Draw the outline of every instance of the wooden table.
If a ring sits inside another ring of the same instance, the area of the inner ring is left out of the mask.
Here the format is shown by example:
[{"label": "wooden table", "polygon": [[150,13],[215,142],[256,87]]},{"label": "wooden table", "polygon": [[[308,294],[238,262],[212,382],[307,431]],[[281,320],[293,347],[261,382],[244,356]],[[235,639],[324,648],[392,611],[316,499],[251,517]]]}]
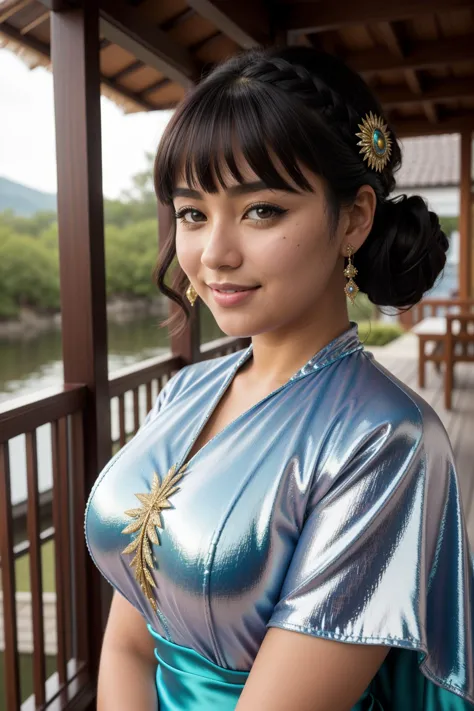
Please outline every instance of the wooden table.
[{"label": "wooden table", "polygon": [[[445,409],[451,409],[451,394],[453,386],[453,370],[455,362],[474,362],[474,313],[458,312],[450,312],[445,316],[429,317],[419,322],[412,330],[418,337],[419,343],[418,381],[420,389],[425,387],[425,368],[427,360],[433,362],[439,373],[442,362],[446,364],[445,381]],[[429,352],[427,348],[428,344],[432,344],[432,348]]]}]

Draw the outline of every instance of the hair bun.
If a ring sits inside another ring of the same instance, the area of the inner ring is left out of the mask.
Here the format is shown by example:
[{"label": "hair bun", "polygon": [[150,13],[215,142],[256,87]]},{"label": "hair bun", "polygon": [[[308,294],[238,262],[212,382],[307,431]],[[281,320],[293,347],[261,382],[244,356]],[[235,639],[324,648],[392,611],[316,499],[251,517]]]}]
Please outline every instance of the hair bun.
[{"label": "hair bun", "polygon": [[421,300],[425,292],[431,289],[445,265],[449,242],[440,225],[438,217],[434,212],[428,210],[426,202],[419,196],[408,197],[404,195],[378,205],[372,230],[364,244],[358,252],[355,261],[359,272],[357,282],[360,288],[374,304],[384,306],[404,307],[413,305]]}]

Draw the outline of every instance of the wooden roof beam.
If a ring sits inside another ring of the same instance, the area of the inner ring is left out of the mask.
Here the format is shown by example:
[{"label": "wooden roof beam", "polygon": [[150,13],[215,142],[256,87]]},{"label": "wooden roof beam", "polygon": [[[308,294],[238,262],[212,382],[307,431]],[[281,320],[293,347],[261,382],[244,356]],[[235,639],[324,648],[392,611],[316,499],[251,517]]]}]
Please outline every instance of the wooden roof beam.
[{"label": "wooden roof beam", "polygon": [[375,90],[379,100],[384,107],[395,108],[401,104],[417,104],[421,102],[440,102],[469,97],[474,97],[474,79],[470,78],[464,79],[451,79],[441,81],[435,86],[423,90],[422,94],[415,94],[411,91],[403,88],[381,88]]},{"label": "wooden roof beam", "polygon": [[208,20],[222,33],[234,41],[239,47],[246,48],[257,47],[266,42],[269,38],[265,33],[264,29],[270,26],[268,14],[261,0],[256,0],[252,3],[252,7],[239,7],[239,3],[222,2],[222,0],[187,0],[187,4],[191,7],[202,17]]},{"label": "wooden roof beam", "polygon": [[[23,36],[18,30],[10,26],[5,23],[0,26],[0,35],[2,33],[11,39],[21,43],[49,61],[51,61],[50,54],[50,49],[48,45],[30,35]],[[113,81],[103,76],[101,76],[101,83],[105,86],[116,91],[142,108],[148,111],[153,110],[157,110],[156,106],[147,101],[142,97],[113,82]]]},{"label": "wooden roof beam", "polygon": [[38,1],[50,11],[59,12],[68,9],[72,6],[68,0],[40,0]]},{"label": "wooden roof beam", "polygon": [[20,31],[22,35],[25,35],[40,25],[44,22],[49,19],[50,15],[50,11],[44,11],[33,20],[22,28]]},{"label": "wooden roof beam", "polygon": [[469,35],[455,38],[444,38],[419,42],[406,52],[403,57],[381,48],[354,53],[345,57],[345,61],[354,69],[362,74],[407,69],[426,69],[450,65],[466,61],[471,55],[474,44],[474,36]]},{"label": "wooden roof beam", "polygon": [[458,114],[445,119],[440,119],[437,123],[433,123],[425,119],[406,119],[394,120],[393,122],[398,138],[413,136],[430,135],[437,135],[451,133],[460,133],[466,130],[474,131],[474,117],[472,113],[464,112]]},{"label": "wooden roof beam", "polygon": [[[382,33],[391,53],[401,59],[404,59],[406,55],[406,44],[402,40],[399,33],[393,23],[388,22],[380,23],[379,28]],[[422,83],[419,76],[414,68],[405,68],[404,75],[409,88],[417,96],[422,96],[423,92]],[[422,101],[423,109],[428,120],[432,123],[438,123],[437,111],[434,104],[428,101]]]},{"label": "wooden roof beam", "polygon": [[0,5],[0,23],[4,22],[22,9],[30,4],[34,0],[7,0]]},{"label": "wooden roof beam", "polygon": [[182,86],[186,88],[193,86],[200,75],[200,67],[187,50],[170,39],[168,35],[163,30],[141,20],[137,11],[123,0],[100,0],[100,27],[101,35],[128,51],[145,64],[154,68]]},{"label": "wooden roof beam", "polygon": [[437,109],[435,104],[428,101],[424,101],[423,104],[423,109],[427,118],[431,123],[436,124],[439,122],[439,118]]},{"label": "wooden roof beam", "polygon": [[281,21],[286,30],[310,33],[315,33],[357,24],[363,24],[367,22],[381,22],[410,19],[421,14],[431,14],[439,12],[453,11],[457,9],[472,9],[472,0],[429,0],[429,4],[426,0],[399,0],[395,2],[380,2],[380,0],[341,0],[337,2],[296,2],[289,5],[281,16]]}]

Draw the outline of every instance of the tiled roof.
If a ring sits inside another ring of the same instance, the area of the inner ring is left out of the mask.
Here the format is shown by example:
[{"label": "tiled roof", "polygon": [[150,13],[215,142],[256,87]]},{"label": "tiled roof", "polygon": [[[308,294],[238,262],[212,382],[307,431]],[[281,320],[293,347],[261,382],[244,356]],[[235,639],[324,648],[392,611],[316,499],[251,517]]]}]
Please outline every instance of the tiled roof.
[{"label": "tiled roof", "polygon": [[402,140],[402,166],[397,175],[397,189],[420,187],[439,187],[458,186],[460,178],[460,134],[447,134],[443,135],[408,138]]}]

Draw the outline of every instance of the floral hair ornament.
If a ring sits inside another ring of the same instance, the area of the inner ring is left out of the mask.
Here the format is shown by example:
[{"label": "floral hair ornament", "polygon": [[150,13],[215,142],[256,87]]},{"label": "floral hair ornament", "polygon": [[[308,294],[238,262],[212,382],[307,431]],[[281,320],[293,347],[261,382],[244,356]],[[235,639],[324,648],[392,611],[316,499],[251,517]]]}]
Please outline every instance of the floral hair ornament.
[{"label": "floral hair ornament", "polygon": [[361,132],[355,135],[361,139],[357,145],[361,147],[360,153],[364,154],[364,158],[368,163],[369,167],[381,172],[387,164],[390,158],[392,147],[392,140],[386,124],[384,124],[382,119],[370,112],[359,125]]}]

